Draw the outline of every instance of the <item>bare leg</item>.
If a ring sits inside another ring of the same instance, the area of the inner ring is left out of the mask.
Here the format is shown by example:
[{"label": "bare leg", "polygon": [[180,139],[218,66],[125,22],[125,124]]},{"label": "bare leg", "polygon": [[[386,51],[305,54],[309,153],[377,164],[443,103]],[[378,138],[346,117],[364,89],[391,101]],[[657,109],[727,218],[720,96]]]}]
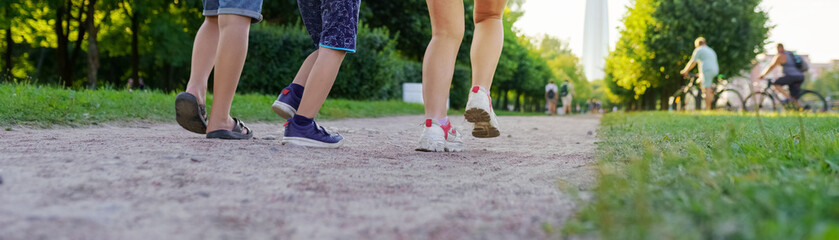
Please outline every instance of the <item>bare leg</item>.
[{"label": "bare leg", "polygon": [[501,17],[506,5],[506,0],[475,0],[474,18],[475,28],[471,51],[471,55],[473,86],[480,86],[488,90],[490,89],[503,46],[504,31]]},{"label": "bare leg", "polygon": [[432,27],[432,38],[427,48],[423,61],[422,79],[423,83],[423,97],[425,108],[425,118],[440,119],[447,116],[446,107],[452,80],[457,53],[463,38],[465,27],[463,2],[459,0],[427,0]]},{"label": "bare leg", "polygon": [[331,49],[322,47],[317,51],[317,55],[311,68],[313,69],[309,74],[306,83],[309,86],[305,88],[299,109],[297,114],[307,118],[314,118],[320,109],[328,95],[336,78],[342,62],[346,54],[345,51]]},{"label": "bare leg", "polygon": [[214,86],[213,92],[214,96],[214,103],[211,108],[211,112],[207,129],[207,133],[217,130],[229,130],[233,128],[235,122],[229,115],[233,98],[240,78],[246,57],[248,46],[249,29],[252,18],[236,15],[221,15],[218,17],[219,27],[219,38],[217,54],[215,61]]},{"label": "bare leg", "polygon": [[714,99],[715,97],[714,88],[710,87],[711,88],[704,88],[705,95],[706,109],[704,110],[711,110],[713,109]]},{"label": "bare leg", "polygon": [[293,83],[300,85],[305,87],[310,74],[318,56],[318,52],[317,50],[313,52],[305,59],[293,81]]},{"label": "bare leg", "polygon": [[208,81],[209,76],[214,66],[219,39],[219,33],[218,18],[214,16],[208,16],[200,28],[195,38],[192,54],[190,77],[187,85],[186,92],[190,93],[198,98],[199,104],[205,104]]},{"label": "bare leg", "polygon": [[791,100],[793,99],[789,91],[783,88],[783,85],[774,85],[775,90],[785,96],[786,98]]}]

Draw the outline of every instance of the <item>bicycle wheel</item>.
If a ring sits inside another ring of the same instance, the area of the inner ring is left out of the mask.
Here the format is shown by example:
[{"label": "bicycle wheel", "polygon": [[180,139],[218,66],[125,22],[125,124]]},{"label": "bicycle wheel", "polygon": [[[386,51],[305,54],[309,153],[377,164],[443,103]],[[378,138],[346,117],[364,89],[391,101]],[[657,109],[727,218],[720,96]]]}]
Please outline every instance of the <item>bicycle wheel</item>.
[{"label": "bicycle wheel", "polygon": [[737,90],[731,89],[725,89],[715,95],[714,109],[721,109],[727,111],[734,112],[738,112],[743,110],[743,99],[741,94]]},{"label": "bicycle wheel", "polygon": [[772,112],[776,110],[775,101],[773,97],[763,92],[756,92],[751,94],[745,99],[744,104],[744,111],[751,111]]},{"label": "bicycle wheel", "polygon": [[695,111],[702,110],[702,100],[701,95],[697,95],[694,91],[688,91],[684,96],[682,101],[683,105],[683,110],[690,111]]},{"label": "bicycle wheel", "polygon": [[826,112],[828,106],[826,101],[824,97],[823,97],[818,93],[814,91],[808,90],[803,90],[801,95],[799,97],[799,106],[801,111],[818,113],[821,112]]}]

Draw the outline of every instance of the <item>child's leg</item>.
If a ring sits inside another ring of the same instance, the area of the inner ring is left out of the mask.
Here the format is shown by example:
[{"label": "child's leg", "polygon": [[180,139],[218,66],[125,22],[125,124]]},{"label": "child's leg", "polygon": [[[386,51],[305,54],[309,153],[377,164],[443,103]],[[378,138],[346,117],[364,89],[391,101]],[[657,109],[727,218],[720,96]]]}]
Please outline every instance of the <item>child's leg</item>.
[{"label": "child's leg", "polygon": [[297,84],[301,86],[305,87],[310,74],[316,61],[318,58],[318,51],[316,50],[309,55],[305,60],[301,66],[293,81],[293,83]]},{"label": "child's leg", "polygon": [[214,16],[207,16],[204,22],[200,28],[195,38],[192,54],[190,78],[186,88],[186,92],[190,93],[198,98],[199,104],[204,104],[205,100],[205,96],[207,91],[208,79],[213,67],[216,56],[216,52],[218,47],[219,35],[218,17]]},{"label": "child's leg", "polygon": [[424,57],[422,73],[423,97],[425,108],[425,117],[429,119],[441,119],[447,116],[446,105],[452,80],[457,53],[463,38],[465,29],[463,3],[462,1],[440,0],[427,0],[432,27],[432,38],[428,46]]},{"label": "child's leg", "polygon": [[214,84],[214,103],[212,106],[207,129],[207,133],[217,130],[231,130],[236,123],[229,115],[232,102],[245,61],[248,47],[248,39],[249,29],[252,18],[238,15],[221,15],[218,17],[219,29],[219,38],[217,54],[215,61]]},{"label": "child's leg", "polygon": [[[332,49],[328,48],[320,47],[318,51],[309,56],[301,68],[301,71],[307,67],[306,63],[313,59],[311,66],[308,66],[311,69],[317,69],[317,71],[310,71],[307,79],[304,83],[306,86],[297,114],[310,119],[315,117],[328,95],[336,78],[342,62],[346,54],[346,51]],[[298,72],[298,77],[302,75]]]},{"label": "child's leg", "polygon": [[506,5],[506,0],[475,0],[474,19],[475,27],[473,41],[471,49],[471,57],[473,86],[480,86],[486,89],[490,89],[495,71],[499,60],[503,45],[503,26],[501,18]]}]

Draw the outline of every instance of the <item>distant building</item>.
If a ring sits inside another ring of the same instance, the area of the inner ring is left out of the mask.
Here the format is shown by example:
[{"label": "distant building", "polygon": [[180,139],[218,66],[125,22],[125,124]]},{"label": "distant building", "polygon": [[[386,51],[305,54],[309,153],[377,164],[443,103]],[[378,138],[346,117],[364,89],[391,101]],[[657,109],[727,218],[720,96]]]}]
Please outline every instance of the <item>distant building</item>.
[{"label": "distant building", "polygon": [[609,53],[609,43],[608,10],[607,0],[587,0],[585,21],[584,36],[583,63],[585,76],[589,80],[596,80],[604,78],[605,59]]},{"label": "distant building", "polygon": [[822,76],[825,72],[830,71],[837,69],[839,69],[839,59],[834,59],[827,63],[810,63],[810,69],[808,73],[812,80],[813,79],[817,79]]}]

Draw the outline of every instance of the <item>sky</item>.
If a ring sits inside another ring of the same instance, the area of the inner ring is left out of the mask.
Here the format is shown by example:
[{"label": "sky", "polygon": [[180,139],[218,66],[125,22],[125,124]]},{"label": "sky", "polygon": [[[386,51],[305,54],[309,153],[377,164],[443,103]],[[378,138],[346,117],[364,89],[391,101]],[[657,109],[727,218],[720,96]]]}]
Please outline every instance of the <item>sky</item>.
[{"label": "sky", "polygon": [[[800,54],[808,54],[813,62],[820,63],[827,62],[833,59],[839,59],[839,33],[834,24],[837,20],[836,16],[839,12],[839,0],[764,0],[760,7],[770,12],[770,23],[777,26],[771,31],[770,42],[783,42],[787,49],[796,51]],[[578,56],[582,56],[583,42],[583,29],[585,17],[586,0],[526,0],[524,7],[525,15],[514,25],[525,34],[531,36],[546,34],[568,41],[573,52]],[[619,37],[618,27],[622,27],[621,19],[625,13],[630,0],[608,0],[610,39],[610,49],[613,49]],[[767,46],[767,53],[776,54],[773,44]]]}]

